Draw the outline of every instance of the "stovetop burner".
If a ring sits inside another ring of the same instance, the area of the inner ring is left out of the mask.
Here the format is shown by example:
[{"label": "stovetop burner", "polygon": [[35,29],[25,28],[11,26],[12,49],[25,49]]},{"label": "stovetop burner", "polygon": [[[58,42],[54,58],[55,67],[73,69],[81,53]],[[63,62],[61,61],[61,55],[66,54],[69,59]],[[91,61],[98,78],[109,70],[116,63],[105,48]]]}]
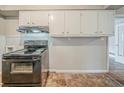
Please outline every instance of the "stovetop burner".
[{"label": "stovetop burner", "polygon": [[24,49],[12,52],[4,54],[4,56],[3,57],[7,59],[10,58],[8,59],[13,58],[18,58],[25,57],[38,56],[42,55],[42,53],[48,48],[39,48],[41,49],[34,50],[30,50],[30,51],[26,49]]}]

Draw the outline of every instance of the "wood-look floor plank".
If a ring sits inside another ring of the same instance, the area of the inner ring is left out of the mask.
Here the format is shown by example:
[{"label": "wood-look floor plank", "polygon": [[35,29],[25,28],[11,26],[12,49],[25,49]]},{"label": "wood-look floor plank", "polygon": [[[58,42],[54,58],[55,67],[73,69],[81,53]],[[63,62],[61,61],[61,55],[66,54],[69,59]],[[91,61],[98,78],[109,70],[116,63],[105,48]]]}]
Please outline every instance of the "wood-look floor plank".
[{"label": "wood-look floor plank", "polygon": [[46,87],[119,87],[122,86],[110,78],[104,73],[96,74],[81,74],[65,73],[50,73],[50,74],[47,81]]},{"label": "wood-look floor plank", "polygon": [[124,85],[124,64],[117,62],[112,58],[109,58],[110,66],[110,68],[109,75],[113,78],[119,82]]}]

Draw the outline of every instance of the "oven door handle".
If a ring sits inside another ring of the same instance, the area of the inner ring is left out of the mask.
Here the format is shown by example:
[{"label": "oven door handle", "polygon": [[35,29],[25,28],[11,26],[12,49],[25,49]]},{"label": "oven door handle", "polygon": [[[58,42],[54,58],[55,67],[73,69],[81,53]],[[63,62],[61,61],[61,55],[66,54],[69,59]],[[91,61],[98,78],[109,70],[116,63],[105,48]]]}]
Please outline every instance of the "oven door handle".
[{"label": "oven door handle", "polygon": [[40,58],[32,58],[32,61],[36,61],[40,60]]},{"label": "oven door handle", "polygon": [[1,60],[4,62],[32,62],[40,60],[38,59],[34,59],[30,60]]},{"label": "oven door handle", "polygon": [[39,61],[39,59],[34,59],[31,61]]}]

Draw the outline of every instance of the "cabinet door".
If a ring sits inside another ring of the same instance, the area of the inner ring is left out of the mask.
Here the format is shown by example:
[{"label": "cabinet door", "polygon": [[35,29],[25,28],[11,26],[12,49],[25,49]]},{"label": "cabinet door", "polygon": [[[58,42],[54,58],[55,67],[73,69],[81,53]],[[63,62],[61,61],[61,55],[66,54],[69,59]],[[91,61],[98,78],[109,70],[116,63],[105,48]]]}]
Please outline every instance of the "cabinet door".
[{"label": "cabinet door", "polygon": [[65,14],[65,31],[67,35],[79,35],[80,33],[80,11],[66,11]]},{"label": "cabinet door", "polygon": [[32,11],[30,15],[31,25],[34,26],[48,26],[48,12],[46,11],[47,12],[39,11]]},{"label": "cabinet door", "polygon": [[57,36],[61,35],[64,35],[65,30],[64,21],[65,23],[64,19],[65,21],[64,15],[64,11],[53,11],[55,12],[50,12],[49,20],[49,24],[50,30],[49,28],[50,32],[50,35],[59,35]]},{"label": "cabinet door", "polygon": [[32,12],[26,11],[20,11],[19,14],[19,26],[30,26],[30,13]]},{"label": "cabinet door", "polygon": [[97,34],[97,27],[98,23],[97,19],[98,15],[97,11],[82,11],[81,14],[81,33],[84,34],[90,35],[91,34]]},{"label": "cabinet door", "polygon": [[112,11],[99,11],[98,16],[98,32],[101,34],[109,35],[114,34],[114,12]]}]

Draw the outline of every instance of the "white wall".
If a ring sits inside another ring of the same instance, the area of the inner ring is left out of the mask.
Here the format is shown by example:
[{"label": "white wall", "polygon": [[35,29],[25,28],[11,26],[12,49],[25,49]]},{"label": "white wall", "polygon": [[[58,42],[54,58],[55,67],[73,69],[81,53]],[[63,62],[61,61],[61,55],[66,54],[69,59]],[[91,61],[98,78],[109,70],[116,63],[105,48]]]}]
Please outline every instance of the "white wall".
[{"label": "white wall", "polygon": [[19,36],[21,34],[15,30],[18,28],[18,19],[5,19],[5,35],[8,36]]},{"label": "white wall", "polygon": [[1,16],[0,18],[0,35],[4,35],[5,33],[5,29],[4,31],[5,26],[5,22],[3,18]]},{"label": "white wall", "polygon": [[[18,28],[18,19],[14,19],[14,18],[13,19],[5,19],[5,36],[6,36],[6,50],[7,50],[7,47],[13,47],[13,50],[16,50],[22,48],[22,45],[21,45],[20,32],[18,32],[16,30]],[[7,52],[7,51],[6,51]]]},{"label": "white wall", "polygon": [[5,29],[4,25],[5,27],[5,22],[3,18],[0,18],[0,73],[1,75],[2,65],[2,53],[3,55],[5,48],[4,50],[5,44],[5,35],[4,37],[5,33]]},{"label": "white wall", "polygon": [[51,41],[49,49],[50,55],[50,70],[53,71],[60,71],[75,72],[100,72],[107,71],[107,38],[90,38],[91,37],[87,38],[56,38],[52,38]]},{"label": "white wall", "polygon": [[0,72],[1,74],[1,70],[2,64],[1,65],[2,62],[1,57],[2,59],[2,54],[6,52],[6,50],[5,52],[6,46],[15,46],[15,49],[19,48],[20,35],[19,32],[16,31],[16,30],[18,26],[18,19],[6,19],[0,18]]},{"label": "white wall", "polygon": [[6,41],[6,45],[19,45],[20,37],[20,33],[15,30],[18,28],[18,19],[5,19],[5,31]]},{"label": "white wall", "polygon": [[114,56],[116,51],[115,47],[116,49],[115,42],[115,36],[110,36],[108,39],[109,45],[108,49],[109,47],[109,52],[110,56]]},{"label": "white wall", "polygon": [[2,55],[5,51],[5,36],[0,36],[0,73],[1,75],[2,67]]}]

